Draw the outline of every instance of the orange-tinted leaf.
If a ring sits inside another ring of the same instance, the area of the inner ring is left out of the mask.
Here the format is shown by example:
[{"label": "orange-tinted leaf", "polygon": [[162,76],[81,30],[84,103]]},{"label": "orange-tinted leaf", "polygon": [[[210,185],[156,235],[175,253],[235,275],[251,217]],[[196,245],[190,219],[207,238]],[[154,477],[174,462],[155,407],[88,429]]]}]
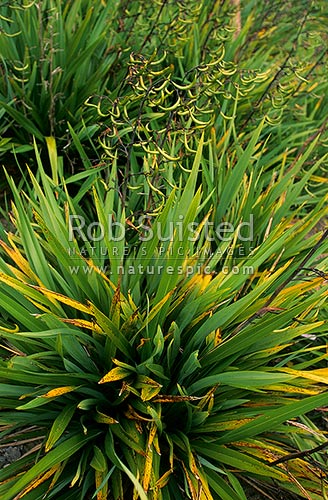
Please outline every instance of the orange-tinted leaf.
[{"label": "orange-tinted leaf", "polygon": [[143,481],[142,485],[146,493],[148,491],[150,483],[152,470],[153,456],[153,452],[152,448],[148,448],[147,454],[145,458],[145,464],[143,472]]},{"label": "orange-tinted leaf", "polygon": [[112,417],[104,413],[97,410],[97,414],[95,415],[95,419],[97,422],[111,425],[119,423],[118,422],[118,421]]},{"label": "orange-tinted leaf", "polygon": [[112,382],[123,379],[131,375],[131,371],[121,367],[116,367],[112,369],[97,383],[99,384]]},{"label": "orange-tinted leaf", "polygon": [[41,475],[27,487],[12,500],[18,500],[37,487],[48,479],[57,471],[60,466],[60,464],[53,467],[45,473]]},{"label": "orange-tinted leaf", "polygon": [[82,303],[76,300],[54,291],[47,289],[43,287],[32,285],[28,285],[31,287],[41,292],[42,294],[51,299],[54,299],[60,302],[70,306],[80,311],[84,312],[88,314],[91,314],[90,309],[89,307]]},{"label": "orange-tinted leaf", "polygon": [[65,387],[60,387],[53,389],[42,395],[43,398],[50,398],[57,397],[70,392],[74,391],[78,386],[63,386]]},{"label": "orange-tinted leaf", "polygon": [[61,320],[65,323],[71,324],[80,328],[84,328],[89,329],[97,333],[103,333],[103,331],[96,322],[86,320],[78,319],[69,319],[61,318]]}]

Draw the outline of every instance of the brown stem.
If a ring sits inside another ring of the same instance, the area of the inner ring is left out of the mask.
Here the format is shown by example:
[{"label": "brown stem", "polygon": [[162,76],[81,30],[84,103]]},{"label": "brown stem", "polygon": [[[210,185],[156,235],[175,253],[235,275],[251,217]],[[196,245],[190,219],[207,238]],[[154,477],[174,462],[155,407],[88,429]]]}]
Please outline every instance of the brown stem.
[{"label": "brown stem", "polygon": [[277,465],[277,464],[286,462],[293,459],[302,458],[322,450],[326,448],[328,448],[328,441],[325,441],[327,442],[321,444],[314,448],[300,452],[297,452],[291,453],[274,461],[269,464],[271,466]]},{"label": "brown stem", "polygon": [[235,19],[235,27],[236,29],[234,35],[235,40],[241,32],[241,9],[240,0],[232,0],[232,2],[235,8],[236,8]]}]

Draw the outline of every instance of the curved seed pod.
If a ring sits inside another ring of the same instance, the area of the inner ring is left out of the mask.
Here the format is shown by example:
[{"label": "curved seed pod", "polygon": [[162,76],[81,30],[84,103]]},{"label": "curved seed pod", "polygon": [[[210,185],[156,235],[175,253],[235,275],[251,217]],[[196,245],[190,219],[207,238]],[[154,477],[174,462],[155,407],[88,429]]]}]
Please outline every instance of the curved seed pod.
[{"label": "curved seed pod", "polygon": [[215,66],[219,64],[222,60],[224,58],[225,52],[225,48],[223,44],[222,43],[221,49],[221,53],[218,58],[213,61],[209,62],[206,63],[208,67]]},{"label": "curved seed pod", "polygon": [[[14,80],[20,83],[26,83],[30,80],[27,78],[20,78],[13,74],[12,77]],[[29,109],[33,109],[32,108],[25,103],[25,107]]]},{"label": "curved seed pod", "polygon": [[180,90],[186,90],[191,89],[196,83],[197,79],[198,78],[194,77],[193,81],[188,84],[184,85],[181,85],[177,83],[178,82],[172,80],[171,82],[173,86]]},{"label": "curved seed pod", "polygon": [[206,114],[211,114],[215,111],[212,109],[208,109],[199,107],[196,105],[195,104],[195,108],[198,112]]},{"label": "curved seed pod", "polygon": [[236,70],[236,68],[230,69],[221,68],[221,73],[226,76],[230,76],[234,74],[235,74]]},{"label": "curved seed pod", "polygon": [[220,110],[220,114],[224,119],[228,120],[232,120],[236,117],[233,115],[230,117],[226,115],[221,111]]},{"label": "curved seed pod", "polygon": [[23,31],[19,31],[16,33],[12,34],[8,33],[3,30],[0,32],[5,36],[9,38],[13,38],[20,35],[22,32]]},{"label": "curved seed pod", "polygon": [[184,144],[187,151],[191,153],[196,154],[197,152],[198,151],[193,149],[188,145],[187,138],[186,134],[184,134],[184,135]]},{"label": "curved seed pod", "polygon": [[192,112],[190,112],[190,115],[192,119],[195,123],[204,127],[205,127],[211,124],[212,120],[212,116],[208,121],[205,122],[200,120],[196,118]]},{"label": "curved seed pod", "polygon": [[[109,113],[109,115],[113,116],[111,117],[119,118],[120,116],[120,110],[118,106],[116,106],[111,110],[110,108]],[[116,109],[116,112],[113,110]]]},{"label": "curved seed pod", "polygon": [[172,156],[167,153],[167,152],[162,149],[157,145],[158,150],[161,155],[162,153],[162,156],[168,160],[172,161],[176,161],[180,159],[179,155],[178,157],[176,157]]},{"label": "curved seed pod", "polygon": [[[150,57],[150,65],[153,66],[160,64],[166,59],[167,55],[167,51],[165,49],[163,55],[160,59],[153,61],[152,62]],[[154,52],[157,53],[157,51]]]},{"label": "curved seed pod", "polygon": [[143,142],[138,143],[140,144],[133,144],[134,147],[139,147],[141,146],[145,152],[149,154],[150,155],[158,155],[159,153],[159,151],[154,150],[150,150],[147,148],[145,146]]},{"label": "curved seed pod", "polygon": [[165,111],[171,111],[176,109],[180,106],[181,100],[180,96],[179,96],[177,101],[173,105],[166,107],[159,105],[159,108]]},{"label": "curved seed pod", "polygon": [[150,180],[149,175],[146,176],[146,181],[152,191],[156,192],[158,194],[164,199],[166,198],[163,192],[161,191],[152,184]]},{"label": "curved seed pod", "polygon": [[[27,63],[26,62],[25,66],[20,67],[15,65],[13,65],[13,68],[17,71],[25,71],[29,68],[29,64]],[[1,15],[0,17],[1,19]]]},{"label": "curved seed pod", "polygon": [[148,87],[146,86],[144,82],[143,77],[141,74],[139,77],[139,82],[140,86],[143,90],[148,91]]},{"label": "curved seed pod", "polygon": [[[153,134],[154,131],[153,130],[151,127],[151,123],[149,121],[147,124],[146,122],[145,128],[149,133]],[[156,133],[159,137],[161,134],[165,134],[167,130],[167,127],[164,128],[159,130],[156,130]],[[164,112],[163,115],[164,117]]]},{"label": "curved seed pod", "polygon": [[177,114],[180,116],[184,116],[189,115],[189,109],[179,109],[178,111],[177,109]]},{"label": "curved seed pod", "polygon": [[152,87],[155,92],[158,92],[164,90],[170,82],[170,74],[164,81],[161,85],[158,86],[158,87],[154,85],[153,87]]},{"label": "curved seed pod", "polygon": [[199,95],[198,90],[196,90],[196,94],[195,95],[192,93],[190,89],[189,88],[187,92],[189,99],[190,97],[189,102],[194,102],[198,100],[199,99]]}]

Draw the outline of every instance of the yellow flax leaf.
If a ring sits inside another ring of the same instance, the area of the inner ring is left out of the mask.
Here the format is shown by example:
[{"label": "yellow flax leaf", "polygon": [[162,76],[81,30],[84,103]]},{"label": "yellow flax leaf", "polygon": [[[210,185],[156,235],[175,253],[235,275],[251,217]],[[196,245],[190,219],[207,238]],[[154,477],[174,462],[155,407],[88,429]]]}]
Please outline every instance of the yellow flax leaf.
[{"label": "yellow flax leaf", "polygon": [[146,493],[148,491],[150,483],[152,471],[153,457],[153,451],[151,447],[149,450],[148,448],[147,454],[145,458],[145,464],[143,474],[143,481],[142,485]]},{"label": "yellow flax leaf", "polygon": [[173,471],[174,470],[170,469],[161,476],[157,481],[155,486],[160,489],[164,487],[165,487],[168,482]]},{"label": "yellow flax leaf", "polygon": [[313,370],[296,370],[289,368],[281,368],[280,371],[294,375],[294,376],[303,378],[326,384],[328,384],[328,368],[317,369]]},{"label": "yellow flax leaf", "polygon": [[98,383],[99,384],[112,382],[123,379],[131,375],[131,371],[124,369],[126,368],[119,367],[115,367],[106,374]]},{"label": "yellow flax leaf", "polygon": [[148,439],[148,446],[149,450],[152,444],[154,439],[157,432],[157,427],[155,423],[153,422],[152,421],[151,426]]},{"label": "yellow flax leaf", "polygon": [[119,423],[117,420],[110,416],[99,411],[97,411],[97,416],[96,414],[95,419],[98,423],[102,423],[111,425]]},{"label": "yellow flax leaf", "polygon": [[34,489],[41,484],[51,477],[58,469],[61,465],[59,464],[53,467],[44,474],[40,476],[34,481],[13,499],[14,500],[18,500]]},{"label": "yellow flax leaf", "polygon": [[76,300],[54,291],[38,286],[32,285],[28,285],[31,287],[41,292],[42,294],[51,299],[54,299],[60,302],[70,306],[80,311],[87,313],[87,314],[91,314],[90,308],[84,304]]},{"label": "yellow flax leaf", "polygon": [[14,244],[12,240],[11,243],[12,248],[7,245],[6,243],[1,240],[0,239],[0,244],[1,246],[7,254],[15,263],[22,272],[27,276],[35,280],[36,280],[36,276],[32,270],[29,263],[22,255]]},{"label": "yellow flax leaf", "polygon": [[320,393],[322,389],[318,388],[313,388],[309,389],[307,388],[289,385],[271,385],[266,387],[267,390],[275,391],[280,392],[294,393],[298,394],[315,395]]},{"label": "yellow flax leaf", "polygon": [[[101,489],[97,494],[97,500],[107,500],[108,498],[108,494],[107,496],[108,490],[108,481],[106,481],[104,485]],[[104,480],[105,478],[105,473],[97,470],[95,472],[95,480],[96,488],[98,489]]]},{"label": "yellow flax leaf", "polygon": [[70,392],[74,391],[78,386],[65,386],[64,387],[60,387],[50,390],[45,394],[41,396],[45,398],[50,398],[57,397]]},{"label": "yellow flax leaf", "polygon": [[80,328],[84,328],[89,329],[95,332],[100,334],[104,333],[103,331],[96,322],[86,320],[78,319],[69,319],[61,318],[61,320],[65,323],[71,324]]}]

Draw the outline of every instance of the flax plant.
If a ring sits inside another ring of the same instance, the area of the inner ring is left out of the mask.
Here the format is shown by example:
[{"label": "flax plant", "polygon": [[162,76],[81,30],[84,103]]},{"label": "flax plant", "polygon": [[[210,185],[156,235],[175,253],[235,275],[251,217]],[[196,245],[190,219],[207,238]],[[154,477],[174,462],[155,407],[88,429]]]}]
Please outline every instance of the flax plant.
[{"label": "flax plant", "polygon": [[[19,194],[13,180],[12,231],[2,231],[0,272],[1,343],[3,358],[0,363],[1,444],[34,442],[31,450],[0,472],[0,493],[3,500],[48,498],[61,499],[166,499],[175,498],[245,500],[243,479],[265,490],[272,499],[276,488],[316,500],[327,494],[325,453],[326,438],[314,416],[327,402],[326,334],[327,322],[323,312],[328,289],[324,273],[327,239],[319,233],[307,238],[310,229],[326,212],[324,203],[296,224],[291,216],[281,213],[278,179],[262,194],[263,224],[267,221],[266,233],[251,251],[234,263],[227,252],[238,247],[238,226],[229,242],[217,240],[217,251],[206,252],[209,244],[203,233],[205,213],[216,211],[197,182],[206,165],[205,145],[201,139],[184,189],[172,189],[161,212],[149,219],[147,230],[130,222],[120,196],[114,162],[108,186],[101,180],[92,186],[96,216],[91,217],[68,193],[65,183],[46,175],[36,149],[39,164],[40,182],[31,174],[32,189],[30,195]],[[182,219],[186,224],[197,221],[200,238],[189,238],[190,227],[184,224],[181,242],[178,233]],[[301,180],[289,180],[284,187],[285,199]],[[86,223],[77,233],[69,224],[77,216]],[[112,222],[120,222],[126,229],[125,238],[121,239]],[[280,210],[280,218],[270,230],[270,216]],[[254,205],[253,192],[248,191],[248,202]],[[171,223],[176,231],[170,234]]]}]

